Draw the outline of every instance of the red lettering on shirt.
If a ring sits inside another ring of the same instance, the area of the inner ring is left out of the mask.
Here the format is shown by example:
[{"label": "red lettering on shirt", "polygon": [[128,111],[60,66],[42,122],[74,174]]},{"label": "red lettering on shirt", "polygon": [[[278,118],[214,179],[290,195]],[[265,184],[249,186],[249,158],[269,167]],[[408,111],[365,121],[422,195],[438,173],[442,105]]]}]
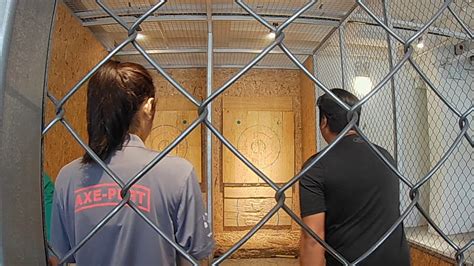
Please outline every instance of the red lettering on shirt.
[{"label": "red lettering on shirt", "polygon": [[[81,211],[108,206],[116,206],[122,199],[120,194],[121,190],[117,184],[113,183],[106,183],[85,187],[75,190],[75,211],[76,213]],[[150,212],[151,195],[151,191],[148,187],[141,185],[134,185],[130,190],[130,201],[134,202],[141,211]]]},{"label": "red lettering on shirt", "polygon": [[81,195],[79,194],[80,195],[76,195],[75,204],[75,208],[79,207],[77,206],[82,206],[83,202]]},{"label": "red lettering on shirt", "polygon": [[117,191],[115,188],[108,188],[107,192],[108,198],[108,200],[110,200],[116,196],[117,194],[116,190]]},{"label": "red lettering on shirt", "polygon": [[145,193],[140,191],[137,191],[138,197],[139,195],[139,201],[138,199],[139,204],[142,204],[143,202],[143,198],[144,200]]},{"label": "red lettering on shirt", "polygon": [[98,202],[101,201],[102,197],[101,190],[97,189],[95,189],[93,193],[94,197],[94,202]]},{"label": "red lettering on shirt", "polygon": [[93,191],[88,191],[83,194],[85,199],[84,200],[84,204],[88,204],[92,202],[91,196],[92,192]]}]

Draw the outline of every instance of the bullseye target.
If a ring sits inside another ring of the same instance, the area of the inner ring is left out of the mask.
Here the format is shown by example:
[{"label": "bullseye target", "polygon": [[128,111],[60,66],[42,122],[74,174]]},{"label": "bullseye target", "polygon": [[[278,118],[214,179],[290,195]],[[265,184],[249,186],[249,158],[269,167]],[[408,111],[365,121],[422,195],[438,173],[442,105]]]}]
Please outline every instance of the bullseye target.
[{"label": "bullseye target", "polygon": [[[165,150],[180,134],[186,130],[189,126],[198,116],[197,112],[194,107],[185,101],[179,98],[169,97],[163,97],[158,100],[155,116],[151,133],[146,142],[146,146],[151,149],[160,152]],[[200,182],[202,181],[201,170],[201,129],[198,125],[189,135],[179,142],[177,146],[171,150],[168,155],[173,156],[177,156],[187,160],[192,164]]]},{"label": "bullseye target", "polygon": [[253,162],[259,169],[264,169],[274,164],[277,160],[280,154],[281,148],[281,144],[279,139],[277,135],[271,128],[264,126],[258,125],[254,125],[249,127],[242,131],[242,132],[238,138],[238,143],[237,148],[243,152],[244,156]]},{"label": "bullseye target", "polygon": [[[223,129],[224,135],[244,157],[276,183],[283,183],[288,181],[294,173],[294,115],[290,108],[277,109],[276,105],[282,99],[276,99],[269,110],[258,110],[263,107],[260,101],[249,99],[230,99],[226,98],[224,102],[223,123]],[[223,156],[224,184],[260,184],[266,182],[251,170],[228,149],[224,147]]]},{"label": "bullseye target", "polygon": [[[162,151],[176,139],[182,132],[181,130],[174,126],[170,125],[160,125],[153,128],[150,140],[150,144],[153,150]],[[183,158],[186,158],[188,152],[189,146],[187,139],[183,139],[171,152],[171,153]]]}]

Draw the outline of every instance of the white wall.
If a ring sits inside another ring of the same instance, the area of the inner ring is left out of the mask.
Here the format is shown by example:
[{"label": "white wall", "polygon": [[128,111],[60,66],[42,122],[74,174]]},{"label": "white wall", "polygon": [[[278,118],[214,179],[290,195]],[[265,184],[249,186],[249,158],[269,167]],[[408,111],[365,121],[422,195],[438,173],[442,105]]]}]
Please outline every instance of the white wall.
[{"label": "white wall", "polygon": [[[430,188],[430,214],[432,218],[441,228],[445,232],[452,234],[474,231],[474,153],[467,141],[463,139],[460,146],[453,153],[442,168],[435,174],[429,184]],[[425,68],[426,73],[443,96],[461,112],[465,112],[473,103],[474,96],[473,83],[473,73],[472,66],[467,63],[468,56],[473,55],[473,51],[460,56],[454,56],[453,41],[448,41],[419,58],[420,65],[431,67]],[[460,130],[457,119],[444,103],[430,90],[428,90],[429,142],[431,168],[437,163],[453,142]],[[469,118],[472,122],[473,115]]]},{"label": "white wall", "polygon": [[[421,86],[419,79],[410,66],[405,65],[395,77],[395,86],[397,131],[398,153],[398,168],[401,173],[414,184],[429,172],[430,166],[430,155],[428,129],[428,119],[426,89]],[[407,218],[403,224],[407,227],[412,227],[426,224],[426,222],[420,213],[415,209]],[[427,213],[429,210],[429,199],[430,191],[429,186],[423,186],[420,190],[420,204]],[[410,203],[409,194],[409,187],[402,183],[401,186],[401,210],[406,209]]]},{"label": "white wall", "polygon": [[[415,183],[427,174],[455,138],[457,122],[429,89],[427,90],[412,67],[407,64],[394,76],[395,80],[398,168],[411,182]],[[420,204],[445,231],[451,233],[464,232],[472,230],[473,204],[473,155],[469,151],[467,142],[463,140],[463,145],[431,181],[420,189]],[[366,134],[374,143],[386,148],[390,153],[394,155],[393,132],[393,120],[391,87],[390,83],[363,106],[361,126]],[[463,82],[453,82],[453,73],[443,73],[448,70],[433,71],[433,68],[440,68],[441,62],[434,62],[437,58],[445,60],[447,53],[453,51],[451,45],[426,53],[415,58],[429,68],[428,74],[433,81],[438,80],[437,86],[441,86],[452,102],[456,102],[461,110],[466,110],[473,98],[472,81],[472,72],[461,69],[447,71],[456,73],[470,77]],[[345,70],[347,89],[357,95],[352,82],[355,76],[355,64],[362,54],[370,55],[370,76],[375,86],[389,71],[387,49],[379,49],[372,47],[348,46]],[[315,75],[329,88],[342,87],[339,47],[335,45],[326,47],[316,54],[315,63]],[[427,224],[424,218],[415,209],[405,221],[405,226],[410,227]],[[401,183],[401,210],[405,209],[410,201],[408,196],[409,188]],[[319,134],[320,148],[326,147],[324,141]],[[462,217],[466,218],[461,222],[456,221]],[[467,167],[459,167],[467,163]],[[464,70],[464,74],[458,73]]]}]

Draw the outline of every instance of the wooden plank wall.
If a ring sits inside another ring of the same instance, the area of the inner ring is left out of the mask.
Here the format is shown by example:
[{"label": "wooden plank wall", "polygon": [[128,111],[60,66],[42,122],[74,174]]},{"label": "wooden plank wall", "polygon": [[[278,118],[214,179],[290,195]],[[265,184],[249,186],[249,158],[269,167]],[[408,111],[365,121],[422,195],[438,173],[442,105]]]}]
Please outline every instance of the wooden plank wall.
[{"label": "wooden plank wall", "polygon": [[[292,97],[294,112],[294,120],[295,142],[294,146],[295,154],[294,169],[300,169],[302,162],[302,138],[300,76],[298,70],[284,70],[255,69],[251,70],[230,87],[223,96],[248,97]],[[273,254],[294,254],[298,245],[299,237],[299,228],[293,221],[292,224],[287,230],[262,229],[243,246],[236,255],[238,257],[264,257]],[[215,252],[218,254],[228,249],[230,245],[238,241],[248,230],[231,231],[224,228],[223,213],[223,203],[222,160],[222,146],[215,137],[213,140],[213,154],[217,156],[214,160],[213,164],[214,186],[214,227],[218,250]],[[235,69],[216,69],[214,77],[214,88],[217,88],[234,75],[239,70]],[[213,104],[213,121],[217,128],[222,131],[222,97],[220,97]]]},{"label": "wooden plank wall", "polygon": [[[292,97],[223,97],[223,132],[227,139],[248,159],[266,175],[279,185],[285,183],[294,176],[294,117]],[[231,231],[233,226],[237,230],[249,229],[268,213],[275,204],[275,192],[260,178],[226,148],[223,148],[224,207],[224,227],[226,231]],[[277,214],[270,219],[265,226],[280,229],[291,226],[291,218],[281,209]],[[285,192],[287,205],[293,209],[293,190],[291,188]],[[234,191],[229,193],[230,188]]]},{"label": "wooden plank wall", "polygon": [[[48,71],[48,87],[51,94],[58,99],[62,98],[87,72],[107,54],[106,50],[102,46],[88,29],[82,26],[77,18],[72,15],[70,10],[59,0],[56,14],[54,31],[52,37],[52,44],[49,70]],[[64,165],[81,156],[84,152],[82,148],[78,145],[72,137],[62,125],[58,123],[47,133],[44,139],[44,171],[50,175],[54,181],[59,171]],[[84,86],[75,94],[65,106],[66,113],[65,117],[79,134],[84,141],[87,141],[86,116],[86,91]],[[47,101],[45,119],[45,124],[49,123],[54,117],[55,113],[55,109],[49,100],[44,99]]]},{"label": "wooden plank wall", "polygon": [[[303,161],[305,161],[316,152],[316,132],[317,128],[316,121],[316,110],[315,106],[316,100],[315,89],[315,85],[301,70],[300,75],[301,98],[302,120],[302,126],[303,134],[302,138],[303,146],[302,144]],[[313,63],[313,59],[310,55],[303,65],[313,74],[314,68]]]}]

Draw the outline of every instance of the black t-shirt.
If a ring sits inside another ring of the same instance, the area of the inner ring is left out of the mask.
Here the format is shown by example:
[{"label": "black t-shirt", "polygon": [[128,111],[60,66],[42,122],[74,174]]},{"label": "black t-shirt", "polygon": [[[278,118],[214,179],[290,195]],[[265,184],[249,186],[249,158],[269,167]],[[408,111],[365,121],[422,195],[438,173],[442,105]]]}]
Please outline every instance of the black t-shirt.
[{"label": "black t-shirt", "polygon": [[[300,182],[300,201],[302,217],[325,212],[325,238],[328,244],[343,255],[349,262],[353,262],[369,249],[390,228],[400,215],[399,206],[399,179],[370,148],[358,135],[351,135],[345,137],[303,176]],[[399,266],[410,265],[409,252],[402,224],[385,240],[380,247],[358,265],[393,265]],[[338,261],[326,252],[326,259],[327,265],[341,265]],[[378,147],[382,154],[393,163],[393,159],[387,151]]]}]

